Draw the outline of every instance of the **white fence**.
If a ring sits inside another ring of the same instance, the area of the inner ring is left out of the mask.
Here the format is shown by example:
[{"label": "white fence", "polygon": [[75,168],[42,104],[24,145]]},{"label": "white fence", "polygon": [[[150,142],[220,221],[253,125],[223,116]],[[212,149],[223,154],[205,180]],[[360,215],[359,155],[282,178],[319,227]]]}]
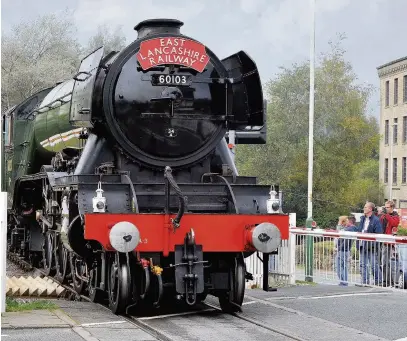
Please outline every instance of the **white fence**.
[{"label": "white fence", "polygon": [[[344,232],[291,228],[289,240],[283,241],[278,250],[278,255],[271,255],[269,269],[269,286],[291,285],[295,284],[297,280],[336,285],[365,285],[385,288],[407,289],[406,283],[407,275],[407,237],[353,232]],[[255,286],[261,287],[263,282],[262,271],[262,263],[255,253],[246,259],[247,271],[253,274],[254,279],[246,283],[247,288]]]},{"label": "white fence", "polygon": [[[282,283],[287,284],[295,284],[295,264],[291,255],[295,250],[289,250],[294,246],[290,244],[290,240],[283,240],[281,245],[278,250],[278,255],[270,255],[269,266],[269,281],[271,286]],[[262,262],[258,257],[256,252],[253,255],[245,259],[246,266],[246,270],[253,275],[253,280],[246,281],[246,288],[258,287],[262,287],[263,283],[263,266]],[[296,213],[289,213],[289,227],[293,229],[296,225]],[[259,256],[263,258],[263,255]]]}]

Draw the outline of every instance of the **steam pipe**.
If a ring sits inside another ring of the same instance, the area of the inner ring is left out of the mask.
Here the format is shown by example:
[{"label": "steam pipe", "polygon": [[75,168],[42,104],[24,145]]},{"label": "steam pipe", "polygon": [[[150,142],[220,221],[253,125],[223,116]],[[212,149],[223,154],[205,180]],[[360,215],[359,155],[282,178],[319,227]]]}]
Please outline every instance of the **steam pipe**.
[{"label": "steam pipe", "polygon": [[230,152],[225,138],[223,138],[220,142],[216,148],[217,153],[220,155],[223,164],[225,164],[229,165],[230,169],[231,169],[235,176],[238,176],[238,172]]},{"label": "steam pipe", "polygon": [[75,170],[74,175],[84,174],[88,174],[93,173],[96,162],[98,157],[106,142],[106,140],[97,136],[93,134],[89,134],[87,141],[83,150],[82,155]]}]

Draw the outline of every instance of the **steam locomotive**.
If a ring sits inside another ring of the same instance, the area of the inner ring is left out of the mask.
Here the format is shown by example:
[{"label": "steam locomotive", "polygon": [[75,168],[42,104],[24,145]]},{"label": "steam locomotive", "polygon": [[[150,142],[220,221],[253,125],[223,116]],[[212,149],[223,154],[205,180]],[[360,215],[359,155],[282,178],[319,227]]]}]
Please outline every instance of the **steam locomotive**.
[{"label": "steam locomotive", "polygon": [[158,307],[169,299],[182,299],[192,306],[205,299],[208,294],[218,297],[222,310],[228,312],[239,310],[244,299],[246,277],[245,258],[261,251],[265,260],[288,236],[288,215],[282,213],[278,188],[258,184],[255,177],[239,176],[230,149],[235,143],[265,144],[266,112],[259,75],[254,62],[243,50],[221,61],[206,45],[180,33],[182,22],[174,19],[153,19],[141,22],[135,27],[138,38],[121,51],[105,54],[102,46],[82,60],[77,74],[71,79],[36,93],[4,114],[3,134],[4,138],[3,186],[9,194],[8,221],[8,252],[25,259],[60,281],[71,283],[78,294],[87,294],[94,301],[106,299],[113,313],[122,313],[131,307]]}]

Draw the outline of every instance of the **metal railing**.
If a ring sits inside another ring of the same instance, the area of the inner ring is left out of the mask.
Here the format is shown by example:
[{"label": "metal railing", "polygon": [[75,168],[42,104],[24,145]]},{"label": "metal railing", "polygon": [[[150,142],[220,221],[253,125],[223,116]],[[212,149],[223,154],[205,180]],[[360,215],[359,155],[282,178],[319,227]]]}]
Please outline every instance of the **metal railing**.
[{"label": "metal railing", "polygon": [[[407,293],[406,281],[407,277],[407,236],[398,236],[328,230],[313,230],[297,228],[291,228],[289,241],[283,241],[278,250],[278,255],[270,255],[269,278],[270,286],[292,285],[298,282],[310,282],[344,286],[351,285],[369,286],[401,290]],[[246,259],[247,270],[253,274],[254,280],[247,283],[246,287],[261,286],[262,280],[262,270],[261,263],[254,254]]]},{"label": "metal railing", "polygon": [[324,230],[291,229],[290,234],[291,243],[295,243],[295,252],[292,256],[295,260],[295,278],[321,283],[345,285],[363,285],[380,287],[405,289],[405,278],[407,274],[407,237],[378,234]]}]

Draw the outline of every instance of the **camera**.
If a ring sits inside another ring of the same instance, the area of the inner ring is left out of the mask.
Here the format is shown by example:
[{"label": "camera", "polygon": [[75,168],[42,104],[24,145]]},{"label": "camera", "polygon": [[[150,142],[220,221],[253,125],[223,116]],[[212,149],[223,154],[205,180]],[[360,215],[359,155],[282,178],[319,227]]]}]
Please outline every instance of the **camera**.
[{"label": "camera", "polygon": [[385,207],[383,205],[382,209],[382,213],[385,214],[387,213],[387,211]]}]

